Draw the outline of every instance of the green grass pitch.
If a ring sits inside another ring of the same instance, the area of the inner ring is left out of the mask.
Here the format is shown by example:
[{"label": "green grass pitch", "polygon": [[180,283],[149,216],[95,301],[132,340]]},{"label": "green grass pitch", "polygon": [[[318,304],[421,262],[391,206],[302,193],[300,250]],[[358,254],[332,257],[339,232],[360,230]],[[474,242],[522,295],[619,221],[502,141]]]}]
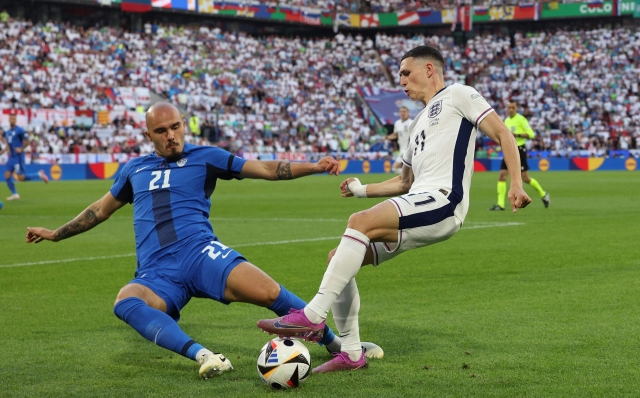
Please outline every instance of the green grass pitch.
[{"label": "green grass pitch", "polygon": [[[112,305],[118,290],[132,278],[135,266],[131,205],[120,210],[111,219],[91,231],[59,243],[24,244],[26,226],[59,227],[109,190],[112,181],[18,183],[22,200],[6,203],[0,214],[0,397],[205,397],[272,397],[278,394],[306,397],[525,397],[637,396],[640,387],[640,339],[639,173],[622,172],[557,172],[532,174],[551,195],[551,207],[546,210],[533,190],[525,186],[534,202],[519,213],[486,211],[495,203],[497,173],[476,173],[473,178],[470,209],[464,228],[449,241],[405,254],[377,268],[364,267],[357,278],[361,296],[361,338],[383,346],[386,358],[370,362],[369,370],[312,376],[297,391],[273,392],[261,383],[256,370],[258,351],[270,337],[255,326],[256,320],[273,316],[269,310],[244,304],[225,305],[195,298],[184,310],[180,324],[187,333],[206,346],[229,357],[236,370],[205,382],[198,379],[196,363],[150,344],[112,314]],[[378,199],[341,199],[338,187],[344,177],[316,176],[288,182],[244,181],[220,181],[212,199],[211,221],[222,242],[235,248],[285,286],[307,301],[316,291],[326,267],[326,254],[337,244],[350,214],[378,203]],[[330,358],[323,347],[309,346],[314,367]],[[359,176],[364,183],[382,181],[388,175]],[[2,197],[9,195],[3,183]]]}]

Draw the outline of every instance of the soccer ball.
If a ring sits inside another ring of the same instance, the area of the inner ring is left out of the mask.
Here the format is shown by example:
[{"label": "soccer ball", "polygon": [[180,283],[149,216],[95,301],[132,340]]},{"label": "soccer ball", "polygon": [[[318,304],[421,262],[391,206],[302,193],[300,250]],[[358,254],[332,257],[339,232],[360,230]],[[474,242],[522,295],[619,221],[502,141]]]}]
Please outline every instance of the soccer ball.
[{"label": "soccer ball", "polygon": [[297,387],[308,378],[311,372],[311,361],[309,352],[305,345],[296,339],[288,339],[274,338],[265,344],[261,350],[257,362],[257,367],[258,373],[264,383],[274,389],[288,389]]}]

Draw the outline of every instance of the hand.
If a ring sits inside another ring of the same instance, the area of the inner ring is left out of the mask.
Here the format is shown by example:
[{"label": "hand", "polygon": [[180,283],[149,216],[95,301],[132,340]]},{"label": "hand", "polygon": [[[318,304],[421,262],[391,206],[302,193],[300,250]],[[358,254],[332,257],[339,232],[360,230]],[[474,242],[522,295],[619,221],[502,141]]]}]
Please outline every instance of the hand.
[{"label": "hand", "polygon": [[327,156],[319,160],[316,164],[316,168],[318,168],[323,172],[327,172],[331,175],[338,175],[340,171],[340,163],[334,158],[330,156]]},{"label": "hand", "polygon": [[15,152],[18,153],[18,154],[23,152],[23,149],[21,148],[15,148]]},{"label": "hand", "polygon": [[342,197],[352,197],[355,195],[348,189],[348,184],[356,180],[355,178],[349,178],[345,180],[340,184],[341,194]]},{"label": "hand", "polygon": [[26,235],[26,243],[39,243],[44,240],[56,241],[54,231],[49,230],[44,228],[36,227],[28,227],[27,229],[28,231]]},{"label": "hand", "polygon": [[509,191],[508,196],[512,209],[513,213],[516,213],[518,208],[524,208],[531,203],[531,198],[527,194],[522,188],[511,188]]}]

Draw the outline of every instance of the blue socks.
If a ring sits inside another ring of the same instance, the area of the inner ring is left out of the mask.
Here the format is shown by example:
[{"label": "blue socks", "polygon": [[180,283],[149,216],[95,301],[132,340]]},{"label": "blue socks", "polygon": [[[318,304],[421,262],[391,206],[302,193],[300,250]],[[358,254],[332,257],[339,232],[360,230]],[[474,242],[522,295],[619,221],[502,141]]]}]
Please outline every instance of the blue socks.
[{"label": "blue socks", "polygon": [[26,174],[25,172],[24,177],[24,181],[26,181],[39,180],[40,178],[38,174],[37,173],[33,174]]},{"label": "blue socks", "polygon": [[6,183],[9,189],[12,193],[13,194],[17,194],[13,180],[14,179],[10,176],[9,178],[5,178]]},{"label": "blue socks", "polygon": [[[288,291],[284,286],[280,285],[280,293],[278,297],[268,309],[272,310],[276,315],[281,316],[288,314],[291,308],[298,309],[302,309],[307,305],[304,301],[294,294]],[[323,338],[318,342],[322,345],[329,345],[336,337],[332,329],[325,325]]]},{"label": "blue socks", "polygon": [[114,311],[115,315],[133,328],[142,336],[148,340],[160,346],[193,360],[196,360],[196,353],[204,347],[194,341],[182,331],[175,320],[165,313],[161,311],[148,306],[142,299],[135,297],[130,297],[118,302],[114,307]]},{"label": "blue socks", "polygon": [[[184,333],[175,320],[165,313],[149,306],[141,299],[136,297],[129,297],[118,302],[114,307],[114,314],[134,329],[146,339],[164,348],[196,361],[196,354],[205,347],[197,343]],[[291,308],[298,309],[304,308],[306,303],[281,285],[280,295],[269,308],[279,316],[287,315]],[[323,338],[319,343],[330,348],[338,343],[331,344],[337,339],[334,333],[329,327],[325,326]]]}]

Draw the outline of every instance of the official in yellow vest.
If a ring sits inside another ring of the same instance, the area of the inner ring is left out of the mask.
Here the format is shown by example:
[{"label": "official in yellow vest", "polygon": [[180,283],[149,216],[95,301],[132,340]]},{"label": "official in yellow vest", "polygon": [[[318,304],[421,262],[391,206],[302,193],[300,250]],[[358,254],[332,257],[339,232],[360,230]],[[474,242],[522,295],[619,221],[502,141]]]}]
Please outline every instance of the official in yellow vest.
[{"label": "official in yellow vest", "polygon": [[[536,179],[532,178],[528,175],[529,166],[527,160],[527,154],[525,144],[527,139],[531,139],[535,137],[535,133],[530,126],[527,119],[522,115],[518,113],[518,103],[514,101],[510,101],[507,106],[507,111],[508,117],[503,121],[515,137],[520,157],[521,165],[521,172],[522,180],[534,188],[540,196],[545,207],[548,208],[550,201],[549,195],[540,185]],[[497,204],[488,210],[497,211],[504,210],[505,206],[505,196],[507,191],[506,184],[506,179],[508,172],[504,159],[501,163],[499,178],[497,187],[498,199]]]},{"label": "official in yellow vest", "polygon": [[189,119],[189,129],[194,136],[200,136],[201,131],[200,130],[200,121],[198,116],[194,114]]}]

